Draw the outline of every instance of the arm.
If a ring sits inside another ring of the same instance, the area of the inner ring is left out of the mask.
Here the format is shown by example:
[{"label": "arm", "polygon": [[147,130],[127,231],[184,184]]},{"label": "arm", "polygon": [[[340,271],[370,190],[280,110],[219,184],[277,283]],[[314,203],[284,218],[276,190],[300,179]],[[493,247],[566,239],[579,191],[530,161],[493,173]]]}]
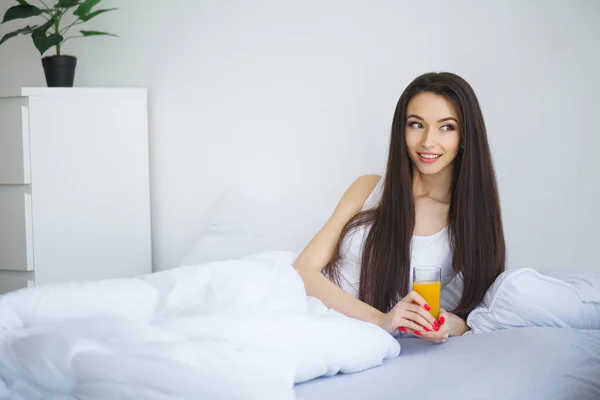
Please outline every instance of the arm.
[{"label": "arm", "polygon": [[348,221],[361,210],[363,204],[379,180],[379,175],[367,175],[358,178],[347,190],[338,204],[331,217],[300,254],[294,263],[294,267],[302,278],[306,289],[307,295],[319,298],[328,308],[332,308],[350,317],[373,323],[379,325],[383,313],[349,294],[328,279],[321,272],[333,256],[333,252],[340,238],[341,232]]},{"label": "arm", "polygon": [[358,178],[349,188],[340,201],[331,217],[300,254],[294,263],[294,267],[302,278],[304,282],[307,295],[319,298],[328,308],[332,308],[350,317],[372,323],[379,326],[390,333],[399,328],[408,329],[415,331],[423,331],[424,327],[435,330],[434,326],[437,322],[430,313],[426,311],[425,300],[413,290],[389,312],[384,313],[352,296],[332,282],[320,272],[330,260],[340,238],[341,232],[348,221],[361,210],[365,201],[379,180],[378,175],[369,175]]}]

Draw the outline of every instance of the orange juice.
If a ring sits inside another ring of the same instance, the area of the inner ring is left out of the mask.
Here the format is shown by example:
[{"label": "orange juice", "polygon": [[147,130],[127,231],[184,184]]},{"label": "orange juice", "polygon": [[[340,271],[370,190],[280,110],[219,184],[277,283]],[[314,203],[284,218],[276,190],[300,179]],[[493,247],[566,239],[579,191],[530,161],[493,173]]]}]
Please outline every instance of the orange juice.
[{"label": "orange juice", "polygon": [[430,312],[436,320],[439,318],[440,307],[441,287],[441,281],[426,281],[424,282],[413,282],[413,289],[422,296],[430,307]]}]

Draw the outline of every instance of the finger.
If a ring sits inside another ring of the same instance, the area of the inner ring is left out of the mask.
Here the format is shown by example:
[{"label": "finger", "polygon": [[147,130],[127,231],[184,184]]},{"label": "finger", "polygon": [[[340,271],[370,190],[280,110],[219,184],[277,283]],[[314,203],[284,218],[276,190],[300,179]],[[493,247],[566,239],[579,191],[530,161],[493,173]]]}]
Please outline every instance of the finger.
[{"label": "finger", "polygon": [[433,343],[438,344],[444,343],[446,342],[448,338],[445,336],[440,336],[442,337],[437,336],[435,337],[422,337],[427,340],[428,340]]},{"label": "finger", "polygon": [[447,334],[446,332],[439,340],[438,338],[438,343],[443,343],[447,341],[449,336],[448,332]]},{"label": "finger", "polygon": [[447,330],[443,331],[445,332],[441,332],[436,336],[435,341],[439,343],[443,343],[446,342],[449,336],[449,331]]},{"label": "finger", "polygon": [[410,303],[415,302],[427,310],[429,306],[425,300],[420,294],[413,290],[407,294],[401,301]]},{"label": "finger", "polygon": [[434,329],[433,325],[423,316],[419,314],[419,308],[425,312],[420,306],[405,303],[405,305],[397,310],[397,314],[399,317],[413,322],[420,326],[419,329],[429,331]]},{"label": "finger", "polygon": [[446,342],[447,340],[447,338],[444,338],[439,340],[433,341],[433,343],[438,344],[442,344]]},{"label": "finger", "polygon": [[430,332],[425,332],[421,330],[407,329],[405,330],[409,333],[410,333],[419,338],[433,343],[442,342],[443,338],[436,334],[438,333]]},{"label": "finger", "polygon": [[440,309],[439,320],[439,324],[442,325],[444,324],[447,319],[447,314],[446,310],[442,309]]},{"label": "finger", "polygon": [[428,325],[422,324],[422,326],[428,326],[428,328],[436,330],[436,327],[439,328],[439,324],[430,312],[426,311],[426,310],[418,305],[408,304],[404,307],[408,310],[419,315],[427,321]]},{"label": "finger", "polygon": [[422,339],[424,339],[423,334],[424,333],[422,330],[418,329],[413,329],[407,328],[406,330],[407,332],[416,336]]},{"label": "finger", "polygon": [[445,333],[441,332],[429,331],[431,332],[423,332],[422,335],[423,337],[432,341],[438,341],[443,339],[445,335]]},{"label": "finger", "polygon": [[398,326],[400,330],[404,332],[401,328],[405,328],[406,331],[415,331],[424,332],[424,330],[423,326],[419,325],[412,321],[404,318],[403,318],[398,321],[397,322],[396,326]]},{"label": "finger", "polygon": [[445,326],[439,327],[439,331],[435,331],[425,332],[425,333],[427,337],[432,339],[433,340],[444,340],[448,338],[450,329],[448,325],[446,324]]},{"label": "finger", "polygon": [[405,313],[405,319],[411,320],[412,321],[423,327],[424,331],[436,331],[435,326],[431,323],[423,316],[420,313],[411,311],[412,310],[406,310]]}]

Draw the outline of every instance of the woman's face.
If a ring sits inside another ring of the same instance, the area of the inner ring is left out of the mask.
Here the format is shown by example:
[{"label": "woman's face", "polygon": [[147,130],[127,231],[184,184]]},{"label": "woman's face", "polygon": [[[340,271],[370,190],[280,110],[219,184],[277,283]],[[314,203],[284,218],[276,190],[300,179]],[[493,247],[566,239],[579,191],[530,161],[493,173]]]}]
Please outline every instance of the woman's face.
[{"label": "woman's face", "polygon": [[460,137],[458,117],[451,102],[442,96],[428,92],[423,92],[412,98],[407,106],[406,139],[409,155],[414,167],[422,174],[431,175],[438,173],[452,164],[460,148]]}]

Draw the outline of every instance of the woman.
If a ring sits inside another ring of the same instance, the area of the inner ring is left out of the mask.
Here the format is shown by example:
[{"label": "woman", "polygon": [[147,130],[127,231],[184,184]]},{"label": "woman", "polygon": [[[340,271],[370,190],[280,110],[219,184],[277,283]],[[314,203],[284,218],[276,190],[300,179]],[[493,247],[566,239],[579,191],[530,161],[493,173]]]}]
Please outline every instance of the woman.
[{"label": "woman", "polygon": [[[384,176],[370,175],[359,177],[346,191],[330,218],[296,259],[294,266],[303,279],[308,295],[319,298],[325,305],[351,317],[374,323],[391,333],[397,330],[410,333],[435,343],[442,343],[450,336],[460,336],[469,329],[464,319],[479,303],[494,280],[505,268],[505,246],[497,188],[484,121],[475,93],[469,84],[459,76],[449,73],[428,73],[417,78],[406,88],[397,105],[393,121],[387,167]],[[460,285],[458,297],[451,312],[442,310],[437,321],[428,311],[429,307],[420,295],[409,290],[411,283],[411,267],[424,262],[442,267],[443,285],[458,281]]]}]

